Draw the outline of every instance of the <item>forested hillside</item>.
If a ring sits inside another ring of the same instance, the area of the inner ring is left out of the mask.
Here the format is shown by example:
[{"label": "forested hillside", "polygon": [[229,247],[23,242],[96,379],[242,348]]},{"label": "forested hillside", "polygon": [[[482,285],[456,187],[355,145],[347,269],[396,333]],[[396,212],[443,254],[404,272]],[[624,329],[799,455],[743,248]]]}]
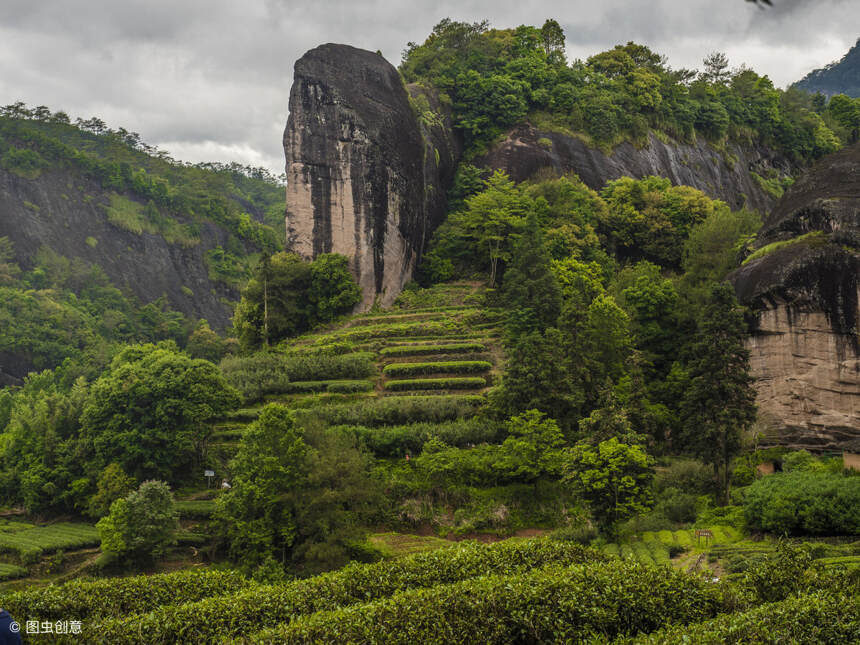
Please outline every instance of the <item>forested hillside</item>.
[{"label": "forested hillside", "polygon": [[256,259],[283,247],[283,187],[264,170],[215,164],[184,165],[141,142],[138,134],[110,129],[98,119],[70,123],[66,114],[41,107],[31,109],[20,103],[3,108],[0,120],[0,251],[2,300],[0,334],[0,374],[6,381],[22,379],[30,370],[57,366],[65,359],[106,353],[109,344],[170,338],[183,345],[200,318],[222,332],[229,322],[233,307]]},{"label": "forested hillside", "polygon": [[828,97],[843,94],[853,98],[860,98],[860,40],[838,61],[835,61],[824,67],[812,71],[793,86],[813,94],[820,93]]}]

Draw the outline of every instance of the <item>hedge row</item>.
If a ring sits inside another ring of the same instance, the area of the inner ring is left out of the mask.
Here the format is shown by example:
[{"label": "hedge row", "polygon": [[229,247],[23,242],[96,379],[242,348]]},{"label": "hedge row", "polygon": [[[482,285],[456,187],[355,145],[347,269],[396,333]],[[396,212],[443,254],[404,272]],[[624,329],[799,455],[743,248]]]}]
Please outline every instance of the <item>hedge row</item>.
[{"label": "hedge row", "polygon": [[431,643],[475,643],[507,645],[513,643],[573,643],[601,637],[608,638],[656,630],[666,623],[700,621],[715,616],[725,605],[722,586],[669,569],[649,567],[633,563],[612,562],[568,567],[553,565],[527,573],[502,576],[496,575],[425,589],[410,590],[379,601],[303,617],[273,629],[265,630],[244,640],[253,643],[379,643],[396,644]]},{"label": "hedge row", "polygon": [[[28,572],[27,568],[12,564],[0,562],[0,581],[8,580],[25,576]],[[2,606],[1,602],[0,606]]]},{"label": "hedge row", "polygon": [[366,380],[332,380],[328,381],[301,381],[291,382],[288,386],[286,391],[290,393],[316,393],[320,392],[341,393],[350,393],[371,391],[375,385],[372,381]]},{"label": "hedge row", "polygon": [[210,517],[214,511],[216,504],[214,500],[184,500],[175,502],[175,507],[182,518],[190,518],[205,519]]},{"label": "hedge row", "polygon": [[20,622],[28,620],[80,620],[97,617],[122,616],[132,613],[148,611],[162,605],[192,602],[208,597],[234,593],[247,588],[253,584],[236,572],[198,569],[165,574],[104,579],[95,581],[75,580],[62,585],[45,587],[0,595],[0,606],[7,610]]},{"label": "hedge row", "polygon": [[36,562],[46,552],[51,552],[63,549],[72,549],[98,545],[101,541],[98,532],[94,526],[88,524],[70,523],[58,523],[50,525],[34,527],[13,532],[0,532],[0,552],[15,552],[24,564],[30,564]]},{"label": "hedge row", "polygon": [[486,346],[481,343],[453,343],[449,344],[411,345],[402,345],[386,347],[380,351],[380,355],[390,357],[431,355],[436,354],[460,354],[477,353],[486,351]]},{"label": "hedge row", "polygon": [[492,368],[492,364],[486,361],[438,361],[436,362],[406,363],[393,363],[384,367],[383,374],[388,377],[408,377],[439,373],[473,374],[486,372]]},{"label": "hedge row", "polygon": [[491,443],[499,441],[502,430],[499,424],[489,421],[474,419],[459,419],[459,420],[437,423],[427,422],[375,428],[363,426],[336,426],[337,430],[354,433],[375,456],[385,458],[402,457],[407,453],[418,455],[429,438],[437,438],[452,447],[465,447],[471,444]]},{"label": "hedge row", "polygon": [[486,400],[482,396],[404,396],[362,400],[358,402],[321,406],[310,409],[296,410],[296,417],[301,420],[311,418],[333,425],[359,425],[371,427],[389,425],[398,425],[414,422],[432,422],[449,421],[474,415],[478,407]]},{"label": "hedge row", "polygon": [[384,386],[386,390],[397,391],[451,390],[466,389],[480,389],[486,387],[487,383],[485,379],[480,377],[449,377],[447,378],[409,379],[387,381]]},{"label": "hedge row", "polygon": [[723,615],[715,619],[684,627],[674,627],[655,634],[645,635],[621,642],[640,645],[666,645],[680,643],[695,643],[699,645],[721,645],[725,643],[790,643],[794,645],[819,645],[823,643],[860,643],[860,596],[833,594],[818,592],[760,606],[747,612]]},{"label": "hedge row", "polygon": [[[140,644],[213,643],[229,637],[238,637],[292,620],[298,616],[371,601],[409,589],[434,586],[490,574],[519,574],[550,563],[568,565],[603,559],[599,553],[579,545],[539,539],[499,543],[491,546],[469,543],[373,564],[352,564],[338,571],[281,585],[263,586],[233,595],[210,598],[194,603],[162,607],[147,614],[127,616],[88,625],[87,642],[117,645]],[[68,641],[56,640],[51,642],[79,642],[70,637]],[[345,642],[335,638],[324,642]]]}]

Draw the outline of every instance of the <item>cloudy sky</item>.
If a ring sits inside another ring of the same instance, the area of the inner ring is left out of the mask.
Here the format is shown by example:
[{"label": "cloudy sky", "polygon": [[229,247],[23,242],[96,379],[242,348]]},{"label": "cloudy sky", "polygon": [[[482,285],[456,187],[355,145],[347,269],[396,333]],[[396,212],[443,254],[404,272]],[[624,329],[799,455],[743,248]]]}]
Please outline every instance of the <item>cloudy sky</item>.
[{"label": "cloudy sky", "polygon": [[286,119],[293,64],[306,50],[324,42],[339,42],[382,52],[395,66],[407,41],[423,41],[434,25],[444,17],[470,22],[487,18],[495,28],[542,23],[547,16],[557,19],[566,32],[568,58],[581,58],[633,39],[667,56],[672,67],[697,68],[707,52],[725,51],[733,65],[745,63],[783,87],[811,70],[841,57],[860,36],[860,4],[855,0],[773,0],[774,7],[763,11],[742,0],[437,0],[433,2],[314,0],[1,0],[0,5],[0,105],[19,100],[66,111],[73,117],[99,116],[110,125],[139,132],[145,141],[168,150],[175,158],[190,161],[234,161],[265,166],[280,174],[284,167],[281,137]]}]

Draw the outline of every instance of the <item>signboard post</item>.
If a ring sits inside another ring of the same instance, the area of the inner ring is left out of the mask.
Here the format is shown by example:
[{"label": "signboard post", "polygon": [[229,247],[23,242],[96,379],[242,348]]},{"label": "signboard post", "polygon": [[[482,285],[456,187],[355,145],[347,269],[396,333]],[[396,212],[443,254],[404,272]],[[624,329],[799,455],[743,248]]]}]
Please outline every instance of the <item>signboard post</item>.
[{"label": "signboard post", "polygon": [[212,486],[211,485],[211,481],[215,474],[213,470],[208,470],[208,469],[204,471],[204,475],[207,479],[207,488]]},{"label": "signboard post", "polygon": [[709,540],[713,538],[713,533],[711,530],[703,529],[698,529],[694,532],[698,543],[700,543],[701,538],[705,538],[706,545],[708,546]]}]

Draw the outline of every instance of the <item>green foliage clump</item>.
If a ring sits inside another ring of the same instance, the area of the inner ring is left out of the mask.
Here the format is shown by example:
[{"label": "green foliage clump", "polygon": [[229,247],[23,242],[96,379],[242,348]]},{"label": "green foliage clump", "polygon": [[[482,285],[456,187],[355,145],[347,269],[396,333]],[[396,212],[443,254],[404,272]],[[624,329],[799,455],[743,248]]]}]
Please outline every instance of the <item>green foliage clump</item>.
[{"label": "green foliage clump", "polygon": [[[702,72],[670,68],[663,57],[642,45],[631,42],[568,64],[564,55],[564,32],[550,19],[540,28],[523,25],[513,29],[490,29],[487,21],[469,24],[446,19],[437,24],[423,44],[408,44],[399,70],[406,80],[434,86],[451,100],[454,126],[465,137],[467,158],[481,152],[508,129],[528,116],[542,128],[579,136],[606,150],[626,139],[645,146],[650,131],[691,143],[700,137],[721,147],[727,140],[742,143],[762,142],[797,160],[810,160],[839,148],[838,132],[845,143],[856,137],[860,117],[852,99],[833,101],[827,107],[817,105],[814,97],[796,89],[778,90],[769,79],[744,66],[729,73],[727,58],[718,52],[705,58]],[[546,38],[548,25],[554,36]]]},{"label": "green foliage clump", "polygon": [[156,476],[174,482],[186,477],[190,466],[200,460],[210,431],[209,422],[238,403],[238,394],[226,382],[216,366],[206,361],[193,359],[167,346],[139,345],[127,347],[116,356],[108,369],[93,385],[81,415],[82,435],[92,442],[94,455],[105,464],[116,462],[124,471],[140,480]]},{"label": "green foliage clump", "polygon": [[308,410],[297,411],[297,420],[308,420],[315,419],[333,425],[359,425],[371,427],[398,425],[415,422],[438,422],[449,421],[473,416],[485,401],[484,397],[475,396],[449,395],[447,396],[413,396],[391,397],[363,400],[353,405],[340,404],[323,406]]},{"label": "green foliage clump", "polygon": [[640,636],[625,642],[631,645],[667,645],[683,642],[693,642],[705,645],[721,645],[725,643],[771,643],[782,642],[800,645],[818,645],[822,643],[841,643],[856,642],[860,637],[860,596],[846,594],[834,594],[825,591],[799,595],[779,602],[766,604],[744,612],[727,614],[713,619],[687,626],[676,626],[654,634]]},{"label": "green foliage clump", "polygon": [[129,562],[148,562],[160,556],[166,546],[172,543],[174,530],[178,527],[178,516],[172,494],[168,486],[163,482],[152,480],[143,483],[126,497],[113,501],[108,515],[99,520],[97,526],[101,540],[101,548],[104,554],[112,560],[121,560]]},{"label": "green foliage clump", "polygon": [[442,373],[479,373],[489,371],[492,367],[492,363],[485,361],[438,361],[436,362],[412,363],[391,363],[383,368],[383,375],[390,377],[404,377]]},{"label": "green foliage clump", "polygon": [[544,540],[526,540],[487,545],[465,542],[453,547],[372,564],[351,564],[340,570],[303,580],[277,585],[266,585],[230,596],[215,597],[197,602],[160,608],[147,614],[126,616],[93,624],[90,628],[107,642],[136,643],[176,643],[191,633],[197,643],[216,643],[226,638],[243,636],[319,611],[329,611],[386,597],[410,589],[427,588],[486,575],[525,573],[534,568],[553,563],[563,566],[605,559],[598,552],[578,545]]},{"label": "green foliage clump", "polygon": [[454,634],[469,634],[469,638],[484,643],[509,643],[524,638],[534,642],[576,641],[599,634],[605,639],[654,630],[666,621],[688,623],[715,616],[723,605],[720,588],[698,579],[664,569],[631,564],[610,563],[568,567],[550,566],[520,575],[494,576],[437,586],[429,590],[410,590],[376,602],[300,618],[287,625],[257,634],[253,638],[260,643],[304,643],[360,640],[364,635],[385,632],[395,643],[447,641]]},{"label": "green foliage clump", "polygon": [[242,299],[234,313],[234,324],[240,340],[245,347],[252,348],[271,344],[306,331],[317,324],[331,321],[338,315],[348,312],[361,298],[361,292],[347,268],[347,257],[335,254],[321,254],[311,262],[306,262],[294,253],[279,253],[262,259],[242,293]]},{"label": "green foliage clump", "polygon": [[650,487],[654,474],[652,460],[640,446],[622,444],[614,437],[594,447],[582,444],[574,448],[566,466],[566,479],[574,485],[587,502],[592,513],[601,528],[610,534],[614,534],[619,523],[647,510],[653,502]]},{"label": "green foliage clump", "polygon": [[65,620],[71,615],[83,620],[104,617],[119,617],[147,612],[161,605],[178,604],[197,601],[209,597],[236,593],[253,585],[237,572],[199,568],[170,573],[95,580],[76,579],[63,584],[0,594],[0,605],[21,620]]},{"label": "green foliage clump", "polygon": [[771,475],[758,480],[745,490],[743,506],[746,523],[751,530],[765,531],[778,534],[801,535],[850,535],[860,533],[860,482],[857,478],[838,474],[797,471]]},{"label": "green foliage clump", "polygon": [[419,356],[424,355],[447,354],[462,354],[480,353],[486,351],[486,346],[481,343],[449,343],[447,344],[409,345],[398,345],[386,347],[379,351],[381,356],[386,357]]},{"label": "green foliage clump", "polygon": [[448,377],[446,378],[408,379],[396,380],[390,380],[386,381],[384,386],[386,390],[395,391],[447,390],[463,390],[480,389],[486,387],[487,383],[486,379],[479,377]]},{"label": "green foliage clump", "polygon": [[463,447],[492,442],[500,436],[500,425],[490,421],[475,419],[460,419],[455,421],[441,422],[419,422],[406,425],[385,426],[374,428],[362,426],[335,426],[333,430],[354,433],[365,447],[379,458],[396,458],[409,454],[418,455],[429,440],[435,439],[451,447]]}]

